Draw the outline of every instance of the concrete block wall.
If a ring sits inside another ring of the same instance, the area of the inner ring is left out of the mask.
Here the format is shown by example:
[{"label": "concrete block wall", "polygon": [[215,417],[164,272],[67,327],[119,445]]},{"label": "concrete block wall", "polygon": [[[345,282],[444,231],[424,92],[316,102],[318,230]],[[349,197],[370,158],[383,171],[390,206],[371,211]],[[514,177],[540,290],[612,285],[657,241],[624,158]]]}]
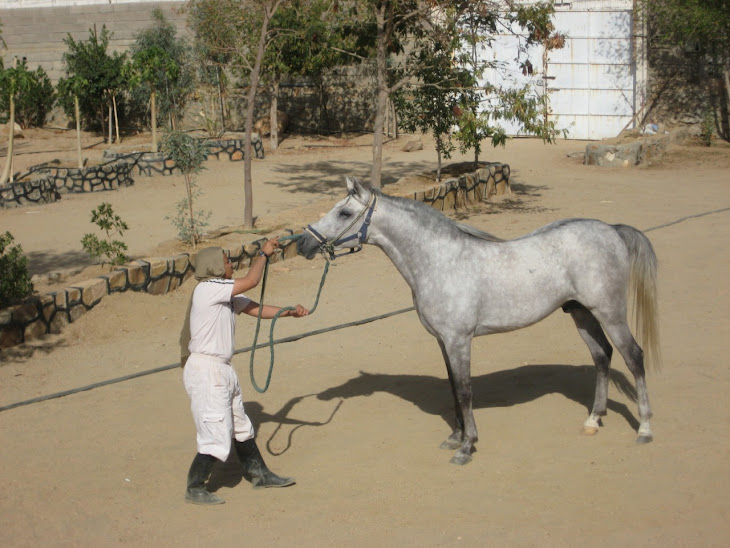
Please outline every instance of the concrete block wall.
[{"label": "concrete block wall", "polygon": [[[193,262],[195,256],[185,253],[169,258],[147,258],[134,261],[95,279],[72,284],[58,291],[30,298],[18,305],[0,310],[0,348],[11,347],[47,334],[59,334],[67,323],[72,323],[99,303],[106,295],[128,291],[141,291],[157,295],[164,294],[176,289],[194,273]],[[468,204],[487,200],[494,195],[511,193],[509,183],[510,167],[505,164],[492,163],[475,172],[445,181],[429,190],[415,193],[407,197],[422,201],[440,210],[458,208]],[[235,270],[248,268],[266,239],[261,239],[232,250],[226,250]],[[283,252],[272,257],[272,262],[289,259],[297,256],[296,241],[288,241],[282,246]]]},{"label": "concrete block wall", "polygon": [[54,85],[66,74],[61,57],[69,50],[63,41],[69,34],[77,41],[87,41],[90,29],[95,28],[100,33],[104,24],[112,34],[108,52],[124,52],[133,44],[136,33],[152,24],[152,12],[159,7],[169,22],[175,25],[179,34],[187,34],[186,17],[177,11],[187,2],[173,1],[141,2],[121,2],[114,0],[93,3],[80,1],[56,1],[1,0],[0,5],[0,21],[2,25],[2,35],[8,50],[0,50],[5,67],[12,66],[13,58],[26,58],[29,69],[34,71],[39,65],[46,71]]}]

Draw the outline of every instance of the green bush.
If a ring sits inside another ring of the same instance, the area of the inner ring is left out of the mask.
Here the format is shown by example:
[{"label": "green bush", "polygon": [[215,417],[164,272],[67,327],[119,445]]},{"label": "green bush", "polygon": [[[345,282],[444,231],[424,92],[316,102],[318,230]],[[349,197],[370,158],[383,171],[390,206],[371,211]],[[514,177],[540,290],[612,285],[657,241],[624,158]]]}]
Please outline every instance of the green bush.
[{"label": "green bush", "polygon": [[[28,71],[25,61],[14,69],[7,69],[8,73],[14,72],[22,75],[27,82],[27,87],[15,95],[15,121],[23,128],[44,126],[48,115],[56,102],[55,92],[50,80],[45,71],[40,66],[34,71]],[[7,93],[0,93],[0,117],[5,117],[0,121],[7,122],[7,114],[9,110],[9,97]]]},{"label": "green bush", "polygon": [[15,240],[10,232],[6,232],[4,235],[0,235],[0,308],[6,307],[16,303],[31,295],[34,289],[27,270],[27,257],[23,254],[21,245],[9,246]]},{"label": "green bush", "polygon": [[121,237],[128,226],[119,216],[114,214],[111,204],[107,203],[103,203],[92,211],[91,222],[95,224],[105,232],[106,239],[99,239],[96,235],[89,233],[85,234],[81,241],[84,250],[89,254],[92,259],[98,259],[104,256],[109,264],[116,265],[124,264],[128,259],[125,253],[127,246],[122,240],[112,240],[112,232],[116,232]]},{"label": "green bush", "polygon": [[703,145],[709,147],[713,145],[715,126],[715,118],[712,110],[708,108],[704,113],[700,129],[700,140]]}]

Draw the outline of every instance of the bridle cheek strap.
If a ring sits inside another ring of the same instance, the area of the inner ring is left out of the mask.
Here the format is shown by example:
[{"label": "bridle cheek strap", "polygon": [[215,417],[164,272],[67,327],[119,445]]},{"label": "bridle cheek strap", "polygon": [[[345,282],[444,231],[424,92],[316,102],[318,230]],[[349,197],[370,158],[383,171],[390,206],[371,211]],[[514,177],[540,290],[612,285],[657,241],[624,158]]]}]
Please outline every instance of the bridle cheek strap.
[{"label": "bridle cheek strap", "polygon": [[[377,203],[377,198],[375,194],[372,194],[369,203],[353,221],[349,226],[336,237],[334,242],[330,242],[310,225],[307,225],[305,230],[311,234],[320,244],[320,249],[325,256],[328,254],[331,261],[338,257],[347,254],[355,253],[363,249],[363,245],[366,241],[371,219]],[[354,239],[358,240],[357,246],[349,249],[346,253],[335,254],[335,248]],[[365,218],[358,232],[346,238],[340,238],[343,234],[350,230],[355,223],[364,215],[365,213]]]}]

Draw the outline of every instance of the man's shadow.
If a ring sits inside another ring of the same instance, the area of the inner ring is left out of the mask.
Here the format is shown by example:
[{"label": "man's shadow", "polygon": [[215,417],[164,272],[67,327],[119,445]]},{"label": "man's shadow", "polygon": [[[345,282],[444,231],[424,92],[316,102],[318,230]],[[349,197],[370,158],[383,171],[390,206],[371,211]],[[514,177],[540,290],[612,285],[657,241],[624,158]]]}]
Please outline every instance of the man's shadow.
[{"label": "man's shadow", "polygon": [[[268,466],[267,455],[281,455],[291,447],[294,432],[305,426],[323,426],[332,421],[342,402],[337,403],[326,421],[304,421],[297,419],[293,419],[288,416],[296,404],[308,397],[316,396],[316,393],[303,396],[298,396],[290,400],[275,414],[266,413],[260,403],[256,401],[249,401],[244,404],[246,413],[252,422],[257,433],[261,424],[272,422],[277,424],[277,426],[264,445],[257,435],[257,443]],[[251,480],[244,475],[242,466],[238,458],[234,445],[227,460],[223,463],[215,466],[208,482],[208,491],[213,492],[223,486],[228,487],[234,487],[240,483],[242,479]],[[284,424],[294,427],[289,431],[285,448],[277,452],[272,449],[272,441]]]}]

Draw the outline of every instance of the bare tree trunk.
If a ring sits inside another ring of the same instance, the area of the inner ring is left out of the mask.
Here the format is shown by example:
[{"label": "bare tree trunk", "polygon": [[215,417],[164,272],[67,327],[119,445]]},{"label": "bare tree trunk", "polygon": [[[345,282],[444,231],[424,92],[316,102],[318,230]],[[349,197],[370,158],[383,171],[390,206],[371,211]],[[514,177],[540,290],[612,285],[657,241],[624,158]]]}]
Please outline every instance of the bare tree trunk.
[{"label": "bare tree trunk", "polygon": [[150,96],[151,122],[151,127],[152,139],[151,152],[156,153],[158,152],[157,131],[157,123],[156,100],[156,94],[153,89]]},{"label": "bare tree trunk", "polygon": [[221,132],[225,132],[225,113],[223,97],[222,84],[222,80],[219,66],[216,67],[217,72],[218,82],[218,99],[220,111],[221,127]]},{"label": "bare tree trunk", "polygon": [[113,123],[113,115],[111,102],[108,106],[108,145],[111,146],[113,139],[112,135]]},{"label": "bare tree trunk", "polygon": [[192,186],[192,182],[190,176],[186,174],[184,178],[185,182],[187,195],[188,199],[188,204],[190,220],[190,226],[192,235],[193,247],[195,249],[197,248],[197,244],[198,238],[195,225],[193,202]]},{"label": "bare tree trunk", "polygon": [[389,92],[387,80],[387,53],[386,49],[389,36],[388,29],[385,28],[387,3],[383,4],[376,12],[377,37],[376,76],[376,107],[373,131],[373,159],[370,184],[375,189],[381,189],[383,134]]},{"label": "bare tree trunk", "polygon": [[112,94],[112,99],[114,115],[116,141],[118,144],[121,143],[120,133],[119,132],[118,113],[116,101],[116,96]]},{"label": "bare tree trunk", "polygon": [[12,169],[13,150],[14,142],[15,109],[14,94],[11,93],[9,100],[9,121],[7,126],[9,131],[8,138],[8,145],[6,161],[4,169],[0,177],[0,187],[4,186],[8,180],[9,176],[12,183],[12,176],[10,176]]},{"label": "bare tree trunk", "polygon": [[83,169],[83,163],[82,150],[81,137],[80,114],[80,108],[78,96],[74,94],[74,105],[76,126],[77,140],[77,147],[78,165],[79,169]]},{"label": "bare tree trunk", "polygon": [[270,118],[270,145],[272,150],[276,150],[278,147],[279,138],[278,133],[278,105],[279,83],[278,78],[274,83],[271,99]]},{"label": "bare tree trunk", "polygon": [[283,0],[275,0],[270,10],[264,9],[265,15],[263,20],[258,43],[255,63],[250,75],[250,80],[247,98],[247,105],[245,127],[244,152],[244,227],[253,228],[254,221],[253,214],[252,169],[252,148],[251,139],[256,96],[262,61],[266,48],[266,41],[270,19]]}]

